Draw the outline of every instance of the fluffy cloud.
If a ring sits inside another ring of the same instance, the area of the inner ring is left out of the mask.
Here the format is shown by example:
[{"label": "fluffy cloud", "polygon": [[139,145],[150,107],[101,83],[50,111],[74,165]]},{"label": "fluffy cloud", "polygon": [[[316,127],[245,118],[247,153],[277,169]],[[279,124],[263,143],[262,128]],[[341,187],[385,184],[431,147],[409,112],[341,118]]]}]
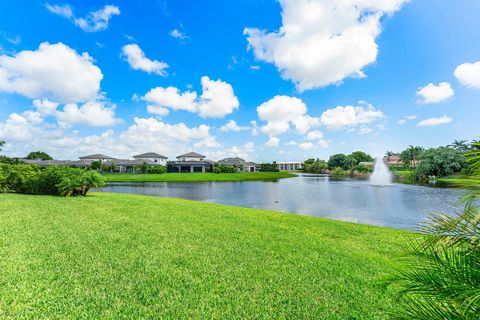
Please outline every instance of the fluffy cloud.
[{"label": "fluffy cloud", "polygon": [[[134,154],[151,150],[170,156],[174,156],[182,152],[190,150],[194,147],[205,148],[215,148],[221,146],[210,132],[210,127],[206,125],[200,125],[196,127],[189,127],[182,123],[174,124],[169,124],[153,118],[135,118],[134,123],[125,130],[117,134],[112,130],[107,130],[99,134],[94,134],[86,136],[80,136],[79,132],[69,127],[46,122],[39,111],[30,110],[19,114],[14,112],[4,121],[0,123],[0,136],[9,142],[5,151],[11,156],[23,156],[31,150],[43,150],[61,159],[74,159],[84,154],[101,152],[115,157],[126,158]],[[237,149],[250,152],[254,144],[249,144]],[[232,148],[222,149],[227,150]]]},{"label": "fluffy cloud", "polygon": [[258,116],[262,120],[267,121],[267,124],[261,127],[262,132],[271,136],[281,134],[287,132],[292,124],[295,128],[296,132],[302,134],[306,133],[310,128],[319,124],[319,119],[306,115],[307,107],[301,99],[287,96],[276,96],[271,99],[261,104],[257,109]]},{"label": "fluffy cloud", "polygon": [[322,139],[323,137],[323,133],[321,131],[315,130],[310,132],[309,132],[306,137],[306,140],[310,141],[315,140]]},{"label": "fluffy cloud", "polygon": [[404,124],[408,121],[414,120],[418,118],[417,117],[416,115],[408,115],[397,121],[398,124]]},{"label": "fluffy cloud", "polygon": [[[372,105],[366,104],[366,106],[338,106],[332,109],[328,109],[323,112],[320,118],[321,123],[326,126],[330,130],[335,130],[345,128],[350,128],[358,125],[367,124],[375,121],[384,117],[384,113],[374,108]],[[363,105],[366,103],[360,103]]]},{"label": "fluffy cloud", "polygon": [[41,44],[37,51],[22,51],[13,56],[0,55],[0,92],[17,93],[32,99],[50,99],[57,102],[70,103],[85,102],[96,98],[100,89],[100,83],[103,77],[101,70],[93,63],[93,58],[86,53],[80,54],[62,43],[52,44],[46,42]]},{"label": "fluffy cloud", "polygon": [[458,66],[457,67],[454,72],[455,77],[457,78],[459,82],[466,86],[480,89],[480,61],[473,63],[465,63]]},{"label": "fluffy cloud", "polygon": [[89,126],[111,126],[121,122],[121,120],[115,117],[115,106],[107,107],[103,102],[97,101],[91,101],[79,106],[76,104],[68,104],[63,107],[63,111],[57,111],[55,115],[60,123],[63,125],[81,124]]},{"label": "fluffy cloud", "polygon": [[219,131],[224,132],[231,132],[229,131],[238,132],[248,130],[249,130],[249,127],[243,126],[239,126],[236,122],[235,120],[231,120],[226,123],[219,128]]},{"label": "fluffy cloud", "polygon": [[231,113],[237,109],[239,105],[239,101],[235,95],[231,85],[221,80],[211,80],[208,76],[201,77],[202,90],[202,94],[198,97],[196,92],[187,91],[182,93],[176,87],[156,87],[151,90],[142,98],[150,104],[149,112],[154,111],[158,108],[164,113],[163,109],[184,110],[191,112],[197,113],[204,118],[220,118]]},{"label": "fluffy cloud", "polygon": [[358,131],[360,135],[363,135],[368,134],[373,132],[373,129],[368,127],[361,127]]},{"label": "fluffy cloud", "polygon": [[279,0],[282,8],[282,25],[278,32],[267,33],[266,31],[253,28],[246,28],[243,33],[247,35],[249,48],[253,49],[256,58],[274,64],[281,73],[282,77],[293,81],[301,91],[337,83],[347,77],[364,77],[363,68],[376,61],[378,47],[375,41],[381,30],[380,21],[385,14],[390,15],[399,10],[408,0],[292,0]]},{"label": "fluffy cloud", "polygon": [[425,104],[439,103],[448,99],[454,95],[454,91],[451,86],[449,82],[443,82],[436,85],[430,82],[427,86],[418,88],[416,95],[420,97],[419,102]]},{"label": "fluffy cloud", "polygon": [[434,117],[423,120],[418,123],[417,126],[421,127],[430,126],[436,126],[451,123],[452,121],[453,120],[449,117],[445,115],[441,117]]},{"label": "fluffy cloud", "polygon": [[132,69],[144,71],[148,73],[154,73],[163,76],[167,75],[166,69],[168,68],[168,64],[160,61],[148,59],[145,55],[141,48],[136,44],[127,44],[122,49],[122,55],[126,60],[129,64]]},{"label": "fluffy cloud", "polygon": [[114,16],[120,14],[120,10],[117,6],[111,5],[107,5],[100,9],[96,11],[89,12],[88,16],[81,18],[74,16],[73,9],[68,5],[53,5],[46,3],[46,9],[53,13],[68,19],[72,21],[75,25],[79,27],[83,30],[87,32],[95,32],[108,29],[110,19]]},{"label": "fluffy cloud", "polygon": [[270,147],[274,147],[278,146],[280,141],[279,138],[275,137],[270,137],[268,141],[266,143],[265,141],[265,146]]},{"label": "fluffy cloud", "polygon": [[301,148],[303,150],[309,150],[313,148],[314,148],[314,144],[310,142],[304,142],[299,144],[299,148]]}]

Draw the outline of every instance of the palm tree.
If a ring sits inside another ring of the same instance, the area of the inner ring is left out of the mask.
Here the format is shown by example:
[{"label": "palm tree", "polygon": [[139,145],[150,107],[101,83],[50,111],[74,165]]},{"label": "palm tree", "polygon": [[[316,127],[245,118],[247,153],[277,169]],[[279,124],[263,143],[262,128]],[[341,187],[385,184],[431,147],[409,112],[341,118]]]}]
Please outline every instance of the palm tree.
[{"label": "palm tree", "polygon": [[422,235],[408,245],[405,251],[407,260],[404,268],[400,269],[389,281],[395,284],[401,308],[398,318],[403,319],[423,319],[433,320],[456,319],[478,319],[480,311],[480,208],[473,205],[473,201],[469,201],[462,212],[456,216],[437,213],[431,216],[430,222],[421,227]]},{"label": "palm tree", "polygon": [[450,144],[447,146],[456,150],[458,150],[462,152],[466,152],[469,148],[469,143],[468,145],[467,140],[455,140]]},{"label": "palm tree", "polygon": [[395,153],[392,151],[386,151],[386,154],[385,155],[387,159],[387,161],[390,161],[390,157],[394,155]]},{"label": "palm tree", "polygon": [[2,148],[1,147],[5,145],[5,141],[1,140],[0,141],[0,151],[2,151]]},{"label": "palm tree", "polygon": [[474,175],[480,175],[480,140],[479,142],[475,142],[471,143],[471,147],[472,147],[471,151],[470,151],[466,153],[467,159],[468,164],[469,162],[469,166],[472,171]]},{"label": "palm tree", "polygon": [[418,161],[421,155],[425,150],[423,147],[410,145],[407,149],[402,152],[400,156],[402,161],[407,164],[411,164],[416,165],[418,164]]}]

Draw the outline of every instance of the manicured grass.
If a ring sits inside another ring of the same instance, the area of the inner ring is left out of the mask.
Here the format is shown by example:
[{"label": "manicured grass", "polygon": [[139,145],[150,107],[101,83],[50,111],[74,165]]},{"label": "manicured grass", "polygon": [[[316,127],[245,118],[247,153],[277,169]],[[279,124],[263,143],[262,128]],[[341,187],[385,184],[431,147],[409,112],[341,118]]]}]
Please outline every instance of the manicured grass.
[{"label": "manicured grass", "polygon": [[404,231],[273,212],[182,200],[122,194],[95,193],[83,198],[69,198],[7,194],[0,195],[0,319],[11,319],[264,319],[384,319],[396,306],[389,292],[379,284],[379,280],[394,267],[400,244],[413,234]]},{"label": "manicured grass", "polygon": [[395,176],[407,178],[412,178],[414,173],[414,171],[412,170],[400,170],[396,171],[391,171]]},{"label": "manicured grass", "polygon": [[218,181],[231,181],[254,180],[268,180],[294,177],[297,175],[286,172],[246,172],[244,173],[226,173],[222,174],[206,173],[176,173],[154,174],[131,174],[127,173],[123,174],[104,174],[108,182],[195,182]]},{"label": "manicured grass", "polygon": [[455,175],[454,175],[442,178],[438,178],[437,181],[443,182],[456,187],[470,188],[474,188],[475,189],[480,188],[480,176],[475,176]]}]

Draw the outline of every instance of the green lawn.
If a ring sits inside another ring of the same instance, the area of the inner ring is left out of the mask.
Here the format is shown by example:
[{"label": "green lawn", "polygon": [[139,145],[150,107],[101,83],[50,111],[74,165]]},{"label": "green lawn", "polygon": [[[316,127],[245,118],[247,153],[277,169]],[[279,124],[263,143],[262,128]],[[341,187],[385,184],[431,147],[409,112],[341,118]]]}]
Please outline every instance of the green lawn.
[{"label": "green lawn", "polygon": [[6,194],[0,195],[0,319],[11,319],[239,319],[384,319],[396,306],[388,291],[378,282],[395,264],[400,244],[412,234],[403,231],[274,212],[175,199],[119,194],[95,193],[83,198],[70,198]]},{"label": "green lawn", "polygon": [[444,182],[456,187],[473,188],[475,189],[480,188],[480,176],[475,176],[455,175],[454,175],[442,178],[438,178],[437,181]]},{"label": "green lawn", "polygon": [[295,177],[296,175],[286,172],[247,172],[245,173],[226,173],[222,174],[206,173],[176,173],[154,174],[132,174],[128,173],[122,174],[104,174],[108,182],[195,182],[218,181],[231,181],[254,180],[267,180]]}]

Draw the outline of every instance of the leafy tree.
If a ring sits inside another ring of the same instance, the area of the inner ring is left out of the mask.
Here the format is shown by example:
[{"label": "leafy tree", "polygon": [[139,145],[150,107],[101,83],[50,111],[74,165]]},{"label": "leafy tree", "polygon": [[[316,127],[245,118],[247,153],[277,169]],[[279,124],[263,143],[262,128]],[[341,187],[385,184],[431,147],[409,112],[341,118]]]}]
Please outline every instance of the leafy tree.
[{"label": "leafy tree", "polygon": [[53,159],[51,156],[44,152],[40,151],[34,151],[36,152],[31,152],[27,155],[26,159],[34,160],[36,159],[47,160],[51,160]]},{"label": "leafy tree", "polygon": [[275,161],[272,163],[264,163],[260,164],[260,171],[263,172],[277,172],[279,171],[278,166]]},{"label": "leafy tree", "polygon": [[96,160],[91,162],[89,168],[92,170],[100,170],[102,167],[102,162],[100,160]]},{"label": "leafy tree", "polygon": [[349,156],[351,156],[357,160],[357,164],[361,162],[370,162],[374,161],[374,158],[370,155],[362,151],[355,151]]},{"label": "leafy tree", "polygon": [[354,154],[351,154],[347,156],[344,162],[343,169],[347,170],[351,170],[353,168],[358,165],[359,161],[352,155]]},{"label": "leafy tree", "polygon": [[328,166],[330,169],[334,169],[339,167],[341,168],[345,167],[347,156],[344,154],[340,154],[335,154],[331,156],[330,157],[328,161]]},{"label": "leafy tree", "polygon": [[5,145],[5,141],[1,140],[0,141],[0,151],[2,151],[2,148],[1,147]]},{"label": "leafy tree", "polygon": [[410,145],[407,149],[401,152],[400,156],[400,160],[406,164],[417,165],[420,158],[420,157],[425,150],[423,147]]},{"label": "leafy tree", "polygon": [[318,159],[307,159],[303,164],[303,171],[307,173],[314,173],[318,174],[320,173],[324,173],[328,167],[328,165],[326,161]]},{"label": "leafy tree", "polygon": [[139,166],[136,167],[140,170],[140,172],[144,174],[148,172],[149,166],[147,162],[145,161]]},{"label": "leafy tree", "polygon": [[425,179],[429,176],[443,177],[460,171],[466,167],[465,158],[462,152],[447,147],[431,148],[421,154],[420,161],[415,170],[415,176],[420,179]]}]

